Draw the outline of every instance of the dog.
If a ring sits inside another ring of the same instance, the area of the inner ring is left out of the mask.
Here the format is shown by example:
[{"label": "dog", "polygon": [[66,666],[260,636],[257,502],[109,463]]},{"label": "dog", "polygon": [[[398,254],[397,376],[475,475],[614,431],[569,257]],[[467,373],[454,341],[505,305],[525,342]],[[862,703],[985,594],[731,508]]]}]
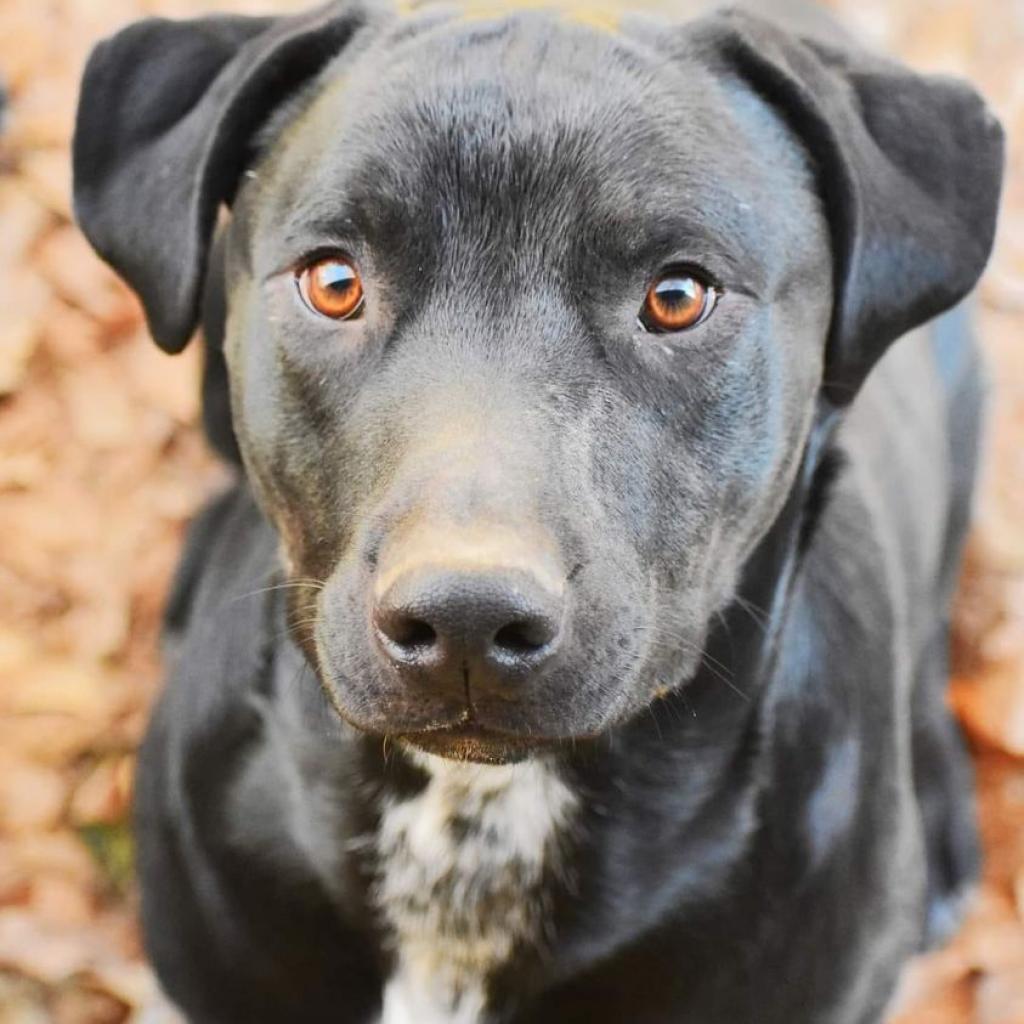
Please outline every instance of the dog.
[{"label": "dog", "polygon": [[343,0],[294,17],[141,21],[97,46],[84,74],[74,145],[75,211],[89,241],[140,295],[156,343],[174,353],[204,326],[206,429],[238,478],[193,524],[167,616],[174,667],[140,755],[136,812],[145,945],[167,993],[192,1022],[380,1024],[868,1024],[882,1019],[904,961],[953,927],[978,865],[969,761],[944,701],[950,612],[977,464],[984,380],[964,304],[991,251],[1003,164],[1001,128],[968,84],[916,73],[864,50],[813,10],[656,5],[649,10]]}]

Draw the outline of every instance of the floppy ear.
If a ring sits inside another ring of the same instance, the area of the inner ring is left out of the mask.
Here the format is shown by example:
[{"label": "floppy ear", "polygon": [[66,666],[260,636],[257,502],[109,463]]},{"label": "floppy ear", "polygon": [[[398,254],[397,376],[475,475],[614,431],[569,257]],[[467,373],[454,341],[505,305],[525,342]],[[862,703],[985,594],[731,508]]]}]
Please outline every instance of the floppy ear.
[{"label": "floppy ear", "polygon": [[362,14],[347,2],[289,18],[210,17],[185,21],[150,19],[132,25],[96,47],[88,61],[81,89],[73,147],[74,197],[77,218],[88,240],[141,297],[152,334],[164,351],[180,352],[196,327],[210,240],[220,203],[230,202],[251,153],[252,137],[274,108],[323,68],[363,22]]},{"label": "floppy ear", "polygon": [[889,344],[905,332],[954,305],[976,284],[992,248],[1003,168],[1002,128],[968,84],[944,76],[924,76],[857,48],[797,37],[745,12],[733,11],[708,20],[717,54],[758,93],[779,110],[812,156],[831,229],[835,267],[835,302],[826,358],[825,394],[837,407],[847,404]]}]

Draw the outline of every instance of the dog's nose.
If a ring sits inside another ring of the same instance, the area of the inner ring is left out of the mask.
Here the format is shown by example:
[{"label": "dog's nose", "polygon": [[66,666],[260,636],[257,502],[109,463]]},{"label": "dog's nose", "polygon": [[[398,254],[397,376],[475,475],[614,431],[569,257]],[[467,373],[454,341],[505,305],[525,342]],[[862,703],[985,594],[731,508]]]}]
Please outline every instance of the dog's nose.
[{"label": "dog's nose", "polygon": [[377,602],[373,612],[373,623],[382,652],[398,668],[414,668],[431,680],[461,687],[468,683],[476,688],[500,687],[527,679],[555,654],[561,637],[564,608],[562,596],[549,590],[538,577],[524,570],[459,571],[422,567],[397,577]]}]

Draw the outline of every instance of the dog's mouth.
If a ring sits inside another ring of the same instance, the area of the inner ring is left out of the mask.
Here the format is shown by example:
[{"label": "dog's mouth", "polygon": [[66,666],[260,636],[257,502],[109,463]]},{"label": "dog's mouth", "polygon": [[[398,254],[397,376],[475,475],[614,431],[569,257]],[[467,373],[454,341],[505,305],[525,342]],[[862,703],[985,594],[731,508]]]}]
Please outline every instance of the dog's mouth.
[{"label": "dog's mouth", "polygon": [[510,764],[520,762],[543,751],[558,746],[562,741],[554,739],[517,735],[484,728],[472,722],[432,730],[407,733],[397,736],[400,742],[425,753],[456,761],[493,765]]}]

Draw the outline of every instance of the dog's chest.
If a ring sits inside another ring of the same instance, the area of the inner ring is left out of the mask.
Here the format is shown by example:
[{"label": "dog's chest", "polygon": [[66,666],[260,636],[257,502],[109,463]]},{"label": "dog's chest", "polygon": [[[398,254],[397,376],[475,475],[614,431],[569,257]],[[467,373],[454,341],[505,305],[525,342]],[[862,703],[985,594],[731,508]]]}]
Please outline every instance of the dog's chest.
[{"label": "dog's chest", "polygon": [[377,838],[379,874],[374,896],[393,943],[395,969],[385,986],[380,1024],[474,1024],[484,1018],[487,980],[518,949],[543,944],[549,908],[546,885],[563,870],[560,850],[570,825],[576,798],[552,770],[538,762],[502,767],[456,764],[423,756],[420,761],[431,777],[425,789],[414,797],[385,803]]}]

